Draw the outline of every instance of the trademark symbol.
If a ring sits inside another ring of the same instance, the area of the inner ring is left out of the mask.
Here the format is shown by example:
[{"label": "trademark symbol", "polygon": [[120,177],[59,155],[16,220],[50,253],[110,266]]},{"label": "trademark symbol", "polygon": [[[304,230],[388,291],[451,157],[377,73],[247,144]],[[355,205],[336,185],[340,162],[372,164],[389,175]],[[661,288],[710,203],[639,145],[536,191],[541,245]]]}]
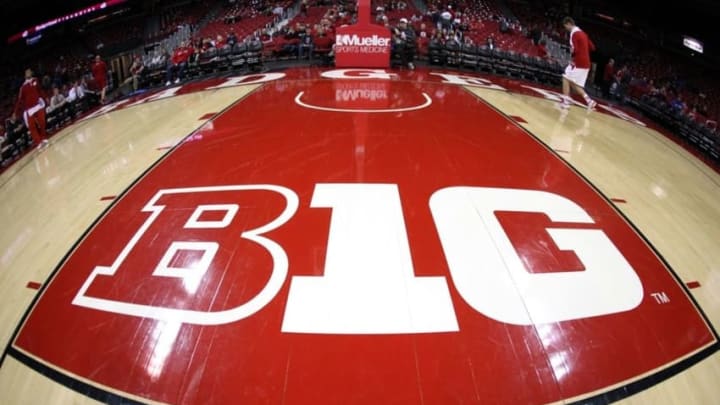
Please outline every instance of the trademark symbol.
[{"label": "trademark symbol", "polygon": [[670,302],[670,300],[665,292],[657,292],[653,293],[650,293],[658,304],[666,304]]}]

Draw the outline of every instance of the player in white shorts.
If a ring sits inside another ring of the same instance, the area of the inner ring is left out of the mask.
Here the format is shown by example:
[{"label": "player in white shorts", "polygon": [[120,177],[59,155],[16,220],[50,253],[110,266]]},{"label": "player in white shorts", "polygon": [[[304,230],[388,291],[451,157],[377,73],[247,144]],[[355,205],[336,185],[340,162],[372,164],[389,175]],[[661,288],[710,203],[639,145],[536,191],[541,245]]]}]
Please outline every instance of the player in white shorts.
[{"label": "player in white shorts", "polygon": [[570,92],[571,88],[577,93],[581,95],[587,103],[588,109],[593,109],[598,104],[588,96],[584,89],[587,79],[591,64],[590,59],[590,51],[596,48],[585,32],[575,25],[574,19],[567,17],[563,21],[563,25],[570,34],[570,42],[572,53],[572,60],[565,70],[563,77],[563,91],[564,97],[560,107],[565,108],[569,108],[570,104]]}]

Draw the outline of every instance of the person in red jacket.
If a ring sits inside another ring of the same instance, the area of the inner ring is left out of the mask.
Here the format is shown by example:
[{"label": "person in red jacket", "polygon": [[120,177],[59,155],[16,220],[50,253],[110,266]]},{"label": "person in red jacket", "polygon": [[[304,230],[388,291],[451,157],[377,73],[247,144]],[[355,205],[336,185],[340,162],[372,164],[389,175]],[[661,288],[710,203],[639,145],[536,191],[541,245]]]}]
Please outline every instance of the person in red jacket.
[{"label": "person in red jacket", "polygon": [[171,60],[167,67],[166,74],[166,86],[170,86],[174,71],[176,74],[175,84],[179,83],[182,79],[190,57],[193,53],[194,49],[188,46],[188,43],[184,41],[181,45],[174,50]]},{"label": "person in red jacket", "polygon": [[569,108],[570,104],[570,89],[581,95],[587,103],[588,109],[593,109],[598,104],[589,97],[584,88],[591,67],[590,52],[595,50],[595,46],[584,31],[579,28],[571,17],[566,17],[563,21],[563,25],[570,34],[570,41],[572,60],[565,70],[562,83],[564,98],[561,104],[562,108]]},{"label": "person in red jacket", "polygon": [[101,58],[100,55],[96,55],[95,60],[91,68],[93,77],[96,84],[100,92],[100,102],[103,103],[105,102],[106,91],[107,85],[107,67],[105,63]]},{"label": "person in red jacket", "polygon": [[46,103],[42,96],[38,80],[34,77],[31,69],[26,69],[25,74],[25,80],[20,89],[14,112],[16,116],[22,116],[26,126],[29,130],[34,143],[43,148],[48,143],[46,129],[46,122],[45,111]]}]

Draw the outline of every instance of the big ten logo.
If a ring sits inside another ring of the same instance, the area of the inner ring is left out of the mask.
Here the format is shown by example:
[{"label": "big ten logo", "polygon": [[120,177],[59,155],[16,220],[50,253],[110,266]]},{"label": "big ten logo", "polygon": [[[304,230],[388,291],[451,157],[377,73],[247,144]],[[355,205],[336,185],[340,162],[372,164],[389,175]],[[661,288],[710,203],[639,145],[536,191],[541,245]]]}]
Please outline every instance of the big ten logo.
[{"label": "big ten logo", "polygon": [[335,99],[338,106],[342,107],[375,109],[388,107],[389,101],[388,97],[390,82],[386,81],[341,81],[333,81],[333,85],[335,92]]},{"label": "big ten logo", "polygon": [[[241,185],[161,190],[140,210],[148,217],[140,227],[128,240],[111,264],[97,266],[73,299],[74,304],[106,311],[136,316],[198,324],[220,324],[235,321],[250,315],[266,305],[277,293],[286,279],[288,262],[284,249],[262,235],[284,224],[294,215],[298,205],[297,195],[289,189],[270,185]],[[212,290],[213,294],[200,294]],[[224,297],[220,301],[213,297]]]},{"label": "big ten logo", "polygon": [[[437,190],[427,202],[448,266],[450,279],[465,305],[499,322],[517,325],[548,323],[606,315],[634,309],[643,299],[643,286],[631,265],[582,207],[565,197],[544,191],[479,187],[450,187]],[[223,324],[238,321],[259,311],[277,295],[293,262],[283,247],[265,234],[287,223],[298,209],[299,199],[291,189],[271,185],[242,185],[234,186],[161,190],[141,210],[150,215],[111,265],[98,265],[75,297],[73,304],[111,312],[193,324]],[[419,276],[415,274],[400,195],[396,184],[316,184],[309,207],[331,209],[324,269],[321,275],[291,277],[282,326],[282,332],[324,334],[381,334],[451,332],[460,330],[446,276]],[[575,260],[560,259],[550,271],[538,273],[518,253],[517,232],[507,232],[498,213],[541,214],[548,217],[552,226],[542,230],[550,242]],[[211,299],[234,287],[249,291],[233,301]],[[139,302],[140,288],[163,292],[151,294],[153,302]],[[267,276],[254,283],[243,274],[266,272]],[[211,289],[212,294],[195,294],[200,289]],[[257,259],[259,251],[265,253],[265,259]],[[253,212],[252,205],[264,207]]]}]

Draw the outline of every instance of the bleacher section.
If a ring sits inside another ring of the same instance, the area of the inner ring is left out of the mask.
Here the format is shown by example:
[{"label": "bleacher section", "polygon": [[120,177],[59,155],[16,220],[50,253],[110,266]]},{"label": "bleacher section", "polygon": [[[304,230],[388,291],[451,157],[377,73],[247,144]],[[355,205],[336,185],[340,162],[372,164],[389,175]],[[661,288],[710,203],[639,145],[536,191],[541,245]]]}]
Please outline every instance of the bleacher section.
[{"label": "bleacher section", "polygon": [[[56,80],[63,91],[69,79],[87,76],[92,45],[98,43],[109,44],[144,31],[145,46],[135,51],[142,56],[145,69],[140,81],[143,88],[166,85],[168,64],[174,50],[183,44],[189,44],[193,53],[184,71],[183,81],[221,72],[258,70],[266,60],[299,63],[301,53],[312,64],[331,64],[335,27],[352,22],[355,4],[329,0],[284,0],[277,2],[238,0],[232,2],[217,0],[208,2],[181,0],[175,3],[159,5],[143,18],[129,20],[128,29],[121,32],[114,27],[99,28],[86,37],[90,44],[67,43],[37,57],[33,64],[47,92]],[[567,1],[556,0],[430,0],[426,6],[419,0],[373,0],[372,15],[376,23],[395,27],[401,18],[407,18],[416,32],[418,59],[431,65],[500,75],[557,86],[568,58],[567,35],[558,22],[567,12]],[[612,42],[622,41],[627,54],[615,56],[620,65],[627,65],[625,79],[618,78],[612,94],[621,102],[628,102],[665,125],[714,158],[719,159],[720,142],[716,122],[720,114],[720,86],[717,79],[703,75],[696,65],[644,45],[641,40],[628,38],[601,26],[588,26],[587,30],[591,37]],[[5,118],[10,114],[21,70],[14,65],[2,82],[7,94],[0,98],[0,114]],[[54,112],[48,119],[51,128],[59,128],[93,105],[94,99],[88,98],[81,107]],[[27,145],[26,137],[14,137],[12,142],[3,144],[3,157],[13,160]],[[324,46],[314,46],[312,52],[300,52],[300,42],[306,31],[314,42],[322,37]],[[442,20],[442,13],[451,13],[450,22]],[[230,33],[237,39],[226,44]],[[602,74],[602,66],[598,66],[596,74]],[[541,42],[547,45],[542,49],[537,45]],[[501,8],[496,1],[505,1]]]}]

